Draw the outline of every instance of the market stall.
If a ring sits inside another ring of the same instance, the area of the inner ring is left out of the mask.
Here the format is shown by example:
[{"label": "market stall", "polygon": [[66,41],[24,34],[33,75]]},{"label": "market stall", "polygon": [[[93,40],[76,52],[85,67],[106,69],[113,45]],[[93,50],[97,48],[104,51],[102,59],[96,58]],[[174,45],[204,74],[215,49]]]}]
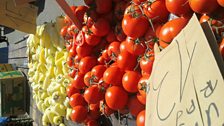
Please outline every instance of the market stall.
[{"label": "market stall", "polygon": [[9,123],[13,124],[20,123],[26,120],[27,125],[48,126],[70,126],[74,125],[97,126],[149,126],[198,125],[215,126],[224,125],[223,97],[224,83],[224,5],[224,0],[207,0],[201,1],[193,0],[87,0],[75,1],[71,0],[1,0],[0,5],[0,25],[1,30],[0,37],[0,63],[1,115],[0,125]]}]

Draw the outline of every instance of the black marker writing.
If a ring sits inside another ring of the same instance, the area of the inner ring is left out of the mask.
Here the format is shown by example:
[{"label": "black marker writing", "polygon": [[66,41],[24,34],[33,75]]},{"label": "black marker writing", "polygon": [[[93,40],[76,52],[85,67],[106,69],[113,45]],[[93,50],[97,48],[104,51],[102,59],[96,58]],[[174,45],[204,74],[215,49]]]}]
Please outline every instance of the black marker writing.
[{"label": "black marker writing", "polygon": [[218,81],[217,79],[216,82],[214,85],[214,87],[211,81],[210,79],[207,83],[207,85],[204,89],[200,90],[200,92],[204,92],[204,97],[207,98],[212,95],[214,91],[216,88]]},{"label": "black marker writing", "polygon": [[217,115],[218,118],[219,116],[219,112],[217,107],[215,103],[211,103],[208,108],[208,110],[206,110],[207,119],[208,125],[208,126],[212,126],[211,123],[211,117],[210,112],[211,114],[211,108],[213,107]]}]

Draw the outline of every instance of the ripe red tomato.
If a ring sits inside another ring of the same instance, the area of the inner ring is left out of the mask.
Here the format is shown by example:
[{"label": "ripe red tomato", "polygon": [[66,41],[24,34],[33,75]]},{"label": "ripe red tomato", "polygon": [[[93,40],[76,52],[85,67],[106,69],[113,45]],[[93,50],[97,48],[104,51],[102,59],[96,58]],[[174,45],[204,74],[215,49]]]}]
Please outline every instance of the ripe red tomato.
[{"label": "ripe red tomato", "polygon": [[143,55],[144,54],[147,47],[146,47],[145,43],[146,42],[141,39],[134,39],[130,37],[127,37],[126,40],[126,48],[128,52],[134,55],[138,56],[139,55]]},{"label": "ripe red tomato", "polygon": [[88,87],[94,83],[92,78],[92,74],[90,70],[89,72],[87,72],[84,76],[84,82],[87,87]]},{"label": "ripe red tomato", "polygon": [[71,118],[71,120],[78,123],[82,123],[86,118],[88,113],[88,111],[87,107],[83,106],[75,106],[72,111]]},{"label": "ripe red tomato", "polygon": [[126,43],[128,42],[124,41],[122,43],[121,41],[120,48],[120,53],[128,51],[127,50],[126,46],[127,48]]},{"label": "ripe red tomato", "polygon": [[66,89],[67,96],[70,98],[73,94],[78,93],[80,93],[80,90],[72,86],[72,84],[70,84]]},{"label": "ripe red tomato", "polygon": [[217,0],[220,6],[224,7],[224,0]]},{"label": "ripe red tomato", "polygon": [[74,38],[78,35],[79,31],[79,29],[75,26],[77,25],[72,24],[74,25],[70,25],[67,29],[67,34],[70,36],[74,36]]},{"label": "ripe red tomato", "polygon": [[[144,37],[144,38],[146,42],[149,42],[149,44],[148,45],[150,45],[150,42],[152,43],[153,41],[154,43],[157,42],[158,36],[159,36],[159,33],[162,26],[162,25],[157,23],[156,24],[153,24],[153,28],[152,27],[152,26],[148,28],[147,32],[146,33]],[[154,44],[151,44],[151,46],[148,47],[151,47],[152,46],[153,47]],[[153,29],[154,28],[154,30]]]},{"label": "ripe red tomato", "polygon": [[96,104],[89,104],[89,110],[99,111],[100,109],[100,102]]},{"label": "ripe red tomato", "polygon": [[145,0],[132,0],[132,2],[138,5],[142,4],[140,3],[147,1]]},{"label": "ripe red tomato", "polygon": [[91,120],[87,122],[86,126],[100,126],[96,120]]},{"label": "ripe red tomato", "polygon": [[164,0],[157,0],[152,3],[151,1],[149,1],[145,2],[143,6],[143,10],[146,16],[154,22],[157,23],[163,23],[167,21],[168,19],[169,13],[166,7],[165,2]]},{"label": "ripe red tomato", "polygon": [[77,73],[76,74],[73,81],[72,82],[72,86],[73,86],[78,89],[82,89],[85,88],[84,78],[84,74],[83,74],[79,72]]},{"label": "ripe red tomato", "polygon": [[69,101],[70,105],[72,108],[76,106],[82,105],[83,106],[87,105],[87,104],[84,98],[81,94],[77,93],[76,93],[71,96]]},{"label": "ripe red tomato", "polygon": [[64,18],[64,22],[68,25],[72,25],[72,20],[66,15]]},{"label": "ripe red tomato", "polygon": [[187,19],[183,18],[177,18],[175,19],[174,19],[170,21],[163,25],[163,26],[160,31],[159,38],[160,39],[159,43],[162,48],[164,48],[168,46],[176,35],[185,27],[188,21]]},{"label": "ripe red tomato", "polygon": [[140,112],[145,109],[145,106],[139,102],[136,96],[131,96],[133,97],[129,97],[128,104],[127,105],[130,112],[134,117],[138,117],[137,116],[139,113]]},{"label": "ripe red tomato", "polygon": [[144,97],[146,97],[147,84],[148,82],[149,77],[147,76],[142,76],[139,81],[138,84],[138,90],[140,94]]},{"label": "ripe red tomato", "polygon": [[224,58],[224,39],[223,37],[221,44],[220,42],[219,50],[223,58]]},{"label": "ripe red tomato", "polygon": [[73,36],[73,44],[80,46],[82,46],[85,42],[85,34],[82,30],[78,32],[80,33],[77,34],[77,36]]},{"label": "ripe red tomato", "polygon": [[110,29],[110,24],[109,23],[106,19],[102,18],[100,18],[92,25],[91,30],[92,31],[94,35],[102,37],[100,36],[104,36],[107,35],[110,31],[111,27]]},{"label": "ripe red tomato", "polygon": [[108,47],[108,56],[112,58],[110,59],[115,59],[113,58],[117,59],[116,58],[120,52],[120,42],[115,41],[111,43],[110,44]]},{"label": "ripe red tomato", "polygon": [[64,39],[68,33],[67,32],[68,26],[64,26],[64,28],[63,26],[60,32],[60,34]]},{"label": "ripe red tomato", "polygon": [[118,55],[117,60],[117,64],[119,68],[125,71],[126,70],[134,70],[135,66],[136,68],[137,62],[137,56],[134,55],[129,53],[130,52],[124,51]]},{"label": "ripe red tomato", "polygon": [[85,44],[81,46],[77,46],[76,49],[77,54],[79,57],[83,57],[90,56],[92,52],[93,47],[86,44]]},{"label": "ripe red tomato", "polygon": [[107,68],[103,75],[103,81],[108,84],[111,84],[115,86],[115,85],[117,86],[121,86],[122,84],[122,78],[124,73],[119,67],[115,66],[110,66],[112,67]]},{"label": "ripe red tomato", "polygon": [[151,54],[147,54],[142,57],[140,61],[140,67],[142,71],[148,74],[151,74],[154,61],[154,56],[153,51]]},{"label": "ripe red tomato", "polygon": [[68,56],[70,57],[67,58],[67,64],[70,68],[71,67],[74,65],[73,61],[73,57]]},{"label": "ripe red tomato", "polygon": [[70,50],[73,46],[72,41],[73,43],[73,39],[69,39],[71,40],[67,40],[69,41],[65,43],[65,44],[67,51],[71,51]]},{"label": "ripe red tomato", "polygon": [[100,99],[101,101],[104,97],[104,91],[100,89],[101,88],[96,85],[94,85],[86,89],[84,93],[84,97],[87,103],[92,104],[96,104],[100,102]]},{"label": "ripe red tomato", "polygon": [[101,113],[102,113],[107,116],[109,116],[115,112],[115,111],[108,107],[107,103],[106,105],[104,101],[100,101],[100,109]]},{"label": "ripe red tomato", "polygon": [[147,18],[140,13],[135,12],[132,14],[125,14],[122,21],[122,28],[124,32],[127,36],[129,36],[133,38],[138,38],[144,35],[146,32],[149,26],[149,22],[148,22]]},{"label": "ripe red tomato", "polygon": [[204,14],[200,17],[200,23],[206,22],[210,22],[208,23],[212,26],[217,24],[218,23],[217,20],[215,20],[209,17],[208,15]]},{"label": "ripe red tomato", "polygon": [[108,88],[105,95],[105,100],[107,104],[110,108],[114,110],[118,110],[124,108],[127,103],[128,99],[128,94],[124,91],[125,90],[121,88],[123,87],[113,86],[109,88]]},{"label": "ripe red tomato", "polygon": [[146,105],[146,97],[143,96],[139,93],[137,93],[137,98],[141,104]]},{"label": "ripe red tomato", "polygon": [[100,14],[105,14],[111,11],[112,7],[112,0],[95,0],[96,6],[96,12]]},{"label": "ripe red tomato", "polygon": [[101,37],[95,35],[91,33],[88,34],[87,32],[85,35],[85,41],[88,45],[95,46],[98,44],[99,44],[100,40],[101,42]]},{"label": "ripe red tomato", "polygon": [[83,58],[80,60],[79,67],[79,69],[80,73],[84,74],[91,70],[97,63],[97,59],[95,57],[87,56]]},{"label": "ripe red tomato", "polygon": [[73,13],[75,13],[75,11],[77,7],[78,6],[73,6],[75,5],[71,6],[70,7]]},{"label": "ripe red tomato", "polygon": [[145,126],[145,110],[142,110],[138,115],[136,121],[137,126]]},{"label": "ripe red tomato", "polygon": [[74,68],[69,71],[69,75],[72,79],[73,78],[76,76],[77,70]]},{"label": "ripe red tomato", "polygon": [[91,71],[91,74],[96,82],[97,82],[102,78],[104,73],[107,68],[105,65],[97,65],[93,67]]},{"label": "ripe red tomato", "polygon": [[110,58],[108,54],[108,49],[106,49],[102,51],[102,57],[107,60],[111,59]]},{"label": "ripe red tomato", "polygon": [[69,51],[69,57],[75,57],[77,55],[76,48],[77,47],[74,43],[72,47]]},{"label": "ripe red tomato", "polygon": [[127,92],[134,93],[138,92],[138,83],[141,77],[141,76],[138,72],[134,71],[128,71],[123,75],[122,82],[123,87]]},{"label": "ripe red tomato", "polygon": [[89,9],[84,15],[84,21],[85,25],[89,28],[92,26],[99,16],[96,12],[95,10]]},{"label": "ripe red tomato", "polygon": [[197,13],[204,14],[208,14],[214,11],[219,6],[217,0],[189,0],[189,4],[192,10]]},{"label": "ripe red tomato", "polygon": [[170,12],[176,15],[181,16],[192,15],[193,13],[193,11],[192,11],[188,2],[188,0],[166,0],[166,7],[168,10]]},{"label": "ripe red tomato", "polygon": [[76,10],[75,8],[75,13],[74,13],[76,17],[77,17],[80,22],[80,23],[84,22],[84,18],[83,18],[85,13],[88,9],[88,7],[86,6],[77,6]]}]

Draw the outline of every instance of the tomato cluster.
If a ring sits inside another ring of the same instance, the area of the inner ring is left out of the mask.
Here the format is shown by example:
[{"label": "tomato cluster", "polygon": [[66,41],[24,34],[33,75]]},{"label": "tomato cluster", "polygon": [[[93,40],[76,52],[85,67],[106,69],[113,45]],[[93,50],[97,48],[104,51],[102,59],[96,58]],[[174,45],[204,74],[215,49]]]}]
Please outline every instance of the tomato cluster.
[{"label": "tomato cluster", "polygon": [[[72,121],[79,123],[84,123],[89,126],[96,126],[100,125],[98,120],[102,115],[109,116],[114,113],[118,112],[125,115],[129,113],[136,118],[136,122],[137,126],[144,126],[146,95],[147,89],[149,85],[147,82],[151,74],[154,60],[154,53],[153,49],[155,42],[163,49],[167,47],[172,41],[175,36],[185,27],[193,13],[195,12],[202,22],[209,21],[216,35],[220,37],[223,34],[224,14],[223,0],[157,0],[153,1],[147,0],[84,0],[87,6],[70,6],[74,14],[83,25],[81,30],[77,28],[67,16],[65,19],[66,26],[61,29],[61,35],[67,42],[66,47],[69,52],[69,56],[67,62],[70,69],[70,76],[74,79],[67,89],[67,94],[70,99],[70,104],[73,109],[71,117]],[[224,55],[224,40],[220,46],[220,50]],[[169,21],[169,16],[172,13],[178,17]]]}]

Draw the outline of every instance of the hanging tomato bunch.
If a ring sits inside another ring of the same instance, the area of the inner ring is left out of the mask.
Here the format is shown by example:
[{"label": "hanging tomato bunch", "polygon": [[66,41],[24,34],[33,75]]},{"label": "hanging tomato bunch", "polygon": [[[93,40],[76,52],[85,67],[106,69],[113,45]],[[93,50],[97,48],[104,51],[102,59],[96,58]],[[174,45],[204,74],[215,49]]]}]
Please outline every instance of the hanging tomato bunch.
[{"label": "hanging tomato bunch", "polygon": [[[69,74],[73,79],[67,90],[67,95],[70,99],[70,105],[72,108],[71,120],[78,123],[83,123],[88,126],[97,126],[103,124],[99,120],[104,115],[107,117],[114,113],[120,113],[120,115],[125,115],[129,113],[136,118],[136,122],[137,126],[144,126],[146,96],[149,86],[147,82],[151,74],[154,60],[154,53],[153,49],[155,42],[163,49],[167,47],[181,30],[186,26],[193,13],[196,13],[201,22],[209,21],[219,41],[223,38],[224,26],[224,13],[223,0],[154,0],[84,0],[86,6],[70,6],[74,14],[82,24],[82,29],[77,28],[67,16],[64,21],[67,25],[63,27],[60,34],[66,41],[66,47],[69,53],[67,61],[70,70]],[[169,20],[170,13],[177,15],[175,19]],[[220,50],[224,55],[224,41],[220,46]]]}]

